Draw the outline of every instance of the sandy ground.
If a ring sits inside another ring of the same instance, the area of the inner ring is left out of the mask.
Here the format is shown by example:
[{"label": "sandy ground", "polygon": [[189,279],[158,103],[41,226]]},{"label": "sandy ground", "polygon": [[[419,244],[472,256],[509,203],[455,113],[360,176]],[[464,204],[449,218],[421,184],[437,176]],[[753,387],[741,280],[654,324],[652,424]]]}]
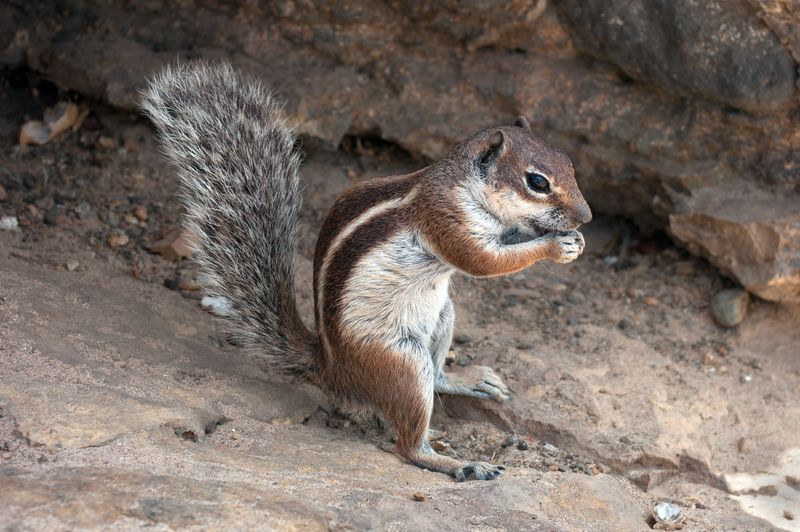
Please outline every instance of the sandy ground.
[{"label": "sandy ground", "polygon": [[[682,510],[685,530],[800,529],[800,312],[754,300],[744,323],[735,330],[722,330],[710,319],[710,296],[730,283],[704,262],[675,247],[665,235],[643,238],[626,222],[600,216],[586,228],[587,252],[571,265],[542,264],[509,278],[486,280],[457,278],[452,289],[458,316],[450,371],[472,364],[490,365],[504,377],[515,397],[503,405],[463,398],[439,397],[434,422],[442,452],[509,465],[498,482],[457,484],[442,475],[417,470],[389,452],[391,434],[335,416],[315,390],[271,376],[266,366],[229,345],[200,306],[191,261],[170,260],[147,250],[176,225],[180,210],[170,169],[162,163],[146,122],[95,107],[80,129],[42,147],[19,148],[10,139],[25,112],[36,112],[37,104],[7,88],[1,97],[17,101],[16,110],[0,117],[3,136],[0,181],[6,192],[0,214],[17,216],[21,231],[0,233],[0,524],[24,529],[225,527],[229,528],[439,530],[643,530],[651,528],[650,512],[657,501],[669,501]],[[305,316],[311,316],[311,258],[318,225],[336,195],[359,179],[410,169],[419,164],[392,147],[349,138],[338,153],[309,151],[304,168],[304,232],[297,259],[299,302]]]}]

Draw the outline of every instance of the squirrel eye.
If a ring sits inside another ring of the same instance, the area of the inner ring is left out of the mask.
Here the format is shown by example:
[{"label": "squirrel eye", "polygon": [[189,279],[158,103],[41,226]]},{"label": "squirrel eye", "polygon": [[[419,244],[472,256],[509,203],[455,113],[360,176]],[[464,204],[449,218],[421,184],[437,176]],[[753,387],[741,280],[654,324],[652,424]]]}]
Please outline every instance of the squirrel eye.
[{"label": "squirrel eye", "polygon": [[526,174],[526,183],[529,189],[536,192],[541,193],[550,193],[550,183],[548,179],[543,175],[539,173],[533,172]]}]

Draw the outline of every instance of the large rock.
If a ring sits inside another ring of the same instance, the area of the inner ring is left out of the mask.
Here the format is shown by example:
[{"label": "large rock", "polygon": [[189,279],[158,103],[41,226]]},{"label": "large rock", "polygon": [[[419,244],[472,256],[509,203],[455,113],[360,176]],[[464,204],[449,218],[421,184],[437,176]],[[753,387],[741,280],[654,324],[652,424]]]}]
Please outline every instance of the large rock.
[{"label": "large rock", "polygon": [[610,60],[632,77],[652,82],[670,92],[701,96],[754,112],[787,108],[795,99],[795,61],[769,28],[755,17],[747,4],[741,0],[719,0],[704,2],[689,0],[640,0],[636,1],[569,0],[558,3],[559,12],[575,31],[587,50]]},{"label": "large rock", "polygon": [[58,79],[70,80],[68,86],[72,89],[92,98],[104,100],[112,105],[125,109],[135,109],[139,91],[144,87],[145,80],[167,62],[175,59],[175,55],[168,53],[157,53],[136,41],[114,35],[86,34],[77,39],[53,43],[51,47],[42,53],[31,56],[31,65],[40,70],[50,72]]},{"label": "large rock", "polygon": [[750,186],[729,186],[722,192],[717,188],[701,190],[679,207],[678,213],[670,215],[670,231],[693,252],[704,256],[724,272],[730,274],[752,293],[764,299],[790,303],[800,303],[800,202],[797,197],[777,198],[754,189]]},{"label": "large rock", "polygon": [[793,0],[748,0],[748,2],[756,11],[757,16],[775,33],[781,42],[790,51],[796,62],[800,62],[800,23],[800,4]]},{"label": "large rock", "polygon": [[[800,43],[797,6],[784,0],[730,0],[710,2],[643,0],[636,2],[560,2],[554,7],[540,0],[512,0],[501,9],[441,0],[431,3],[399,1],[390,5],[366,0],[340,2],[226,5],[220,9],[190,2],[176,4],[107,2],[99,4],[76,0],[61,9],[46,3],[19,3],[1,8],[2,28],[19,28],[0,42],[0,63],[29,66],[64,87],[132,111],[144,79],[169,61],[197,58],[229,60],[263,79],[281,98],[306,147],[337,147],[347,134],[391,141],[420,158],[436,158],[472,132],[491,125],[510,122],[519,113],[532,118],[535,131],[573,156],[582,189],[594,210],[633,218],[646,232],[664,228],[676,210],[701,189],[714,187],[722,203],[731,193],[726,183],[747,176],[766,197],[799,199],[796,180],[800,162],[796,83],[796,64]],[[789,246],[774,259],[747,267],[782,271],[781,258],[791,253]],[[774,233],[782,233],[781,220],[758,222]],[[608,62],[589,61],[579,48]]]}]

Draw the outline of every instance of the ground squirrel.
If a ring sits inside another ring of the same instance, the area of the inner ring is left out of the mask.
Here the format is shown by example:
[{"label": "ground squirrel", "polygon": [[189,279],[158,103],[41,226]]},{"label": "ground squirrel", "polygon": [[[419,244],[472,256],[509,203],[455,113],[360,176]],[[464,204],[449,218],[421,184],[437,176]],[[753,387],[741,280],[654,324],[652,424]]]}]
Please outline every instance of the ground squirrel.
[{"label": "ground squirrel", "polygon": [[526,118],[518,117],[513,126],[488,128],[455,147],[440,160],[415,173],[364,181],[341,195],[323,222],[316,247],[313,278],[316,332],[309,331],[298,314],[294,299],[293,266],[301,199],[298,188],[299,155],[295,137],[275,100],[260,84],[225,64],[192,63],[168,68],[151,80],[143,100],[143,109],[157,127],[166,156],[177,166],[185,209],[185,225],[198,238],[195,258],[201,269],[201,281],[208,294],[226,303],[223,320],[239,342],[290,374],[302,376],[319,386],[338,404],[363,405],[378,410],[397,432],[397,452],[415,465],[459,479],[494,479],[503,468],[486,462],[468,463],[434,453],[427,438],[435,393],[450,393],[504,401],[510,397],[508,388],[490,368],[477,366],[453,373],[442,370],[453,334],[454,308],[447,292],[454,271],[477,277],[511,274],[544,259],[565,263],[576,259],[584,248],[583,236],[574,229],[591,219],[591,212],[576,184],[570,159],[534,135]]}]

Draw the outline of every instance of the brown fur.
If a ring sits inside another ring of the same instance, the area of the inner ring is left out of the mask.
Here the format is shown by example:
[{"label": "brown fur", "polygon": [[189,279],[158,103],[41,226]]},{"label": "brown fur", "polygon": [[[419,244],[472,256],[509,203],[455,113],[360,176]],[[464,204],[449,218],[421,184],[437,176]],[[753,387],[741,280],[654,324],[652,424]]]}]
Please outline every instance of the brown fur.
[{"label": "brown fur", "polygon": [[555,258],[557,250],[554,244],[549,244],[540,248],[530,249],[516,253],[493,254],[484,250],[463,229],[465,220],[457,213],[448,215],[443,209],[435,211],[438,215],[431,219],[419,221],[420,231],[426,236],[427,240],[438,255],[461,271],[476,277],[487,277],[505,275],[520,271],[541,260]]},{"label": "brown fur", "polygon": [[371,405],[378,408],[396,431],[398,437],[397,444],[398,453],[416,465],[432,470],[453,475],[463,464],[457,460],[426,451],[424,446],[432,412],[433,394],[432,380],[425,381],[424,374],[433,370],[432,365],[410,358],[405,354],[392,351],[378,344],[360,346],[342,342],[336,346],[340,354],[332,366],[323,371],[323,378],[337,397],[346,399],[350,403]]},{"label": "brown fur", "polygon": [[315,250],[313,287],[315,291],[315,301],[318,288],[318,279],[320,268],[330,246],[339,231],[367,210],[381,202],[404,196],[411,190],[420,172],[407,175],[379,178],[358,184],[339,197],[328,213],[320,230]]}]

